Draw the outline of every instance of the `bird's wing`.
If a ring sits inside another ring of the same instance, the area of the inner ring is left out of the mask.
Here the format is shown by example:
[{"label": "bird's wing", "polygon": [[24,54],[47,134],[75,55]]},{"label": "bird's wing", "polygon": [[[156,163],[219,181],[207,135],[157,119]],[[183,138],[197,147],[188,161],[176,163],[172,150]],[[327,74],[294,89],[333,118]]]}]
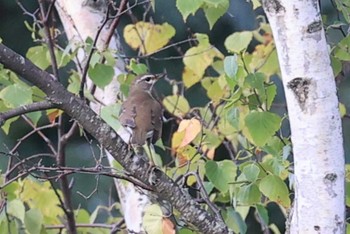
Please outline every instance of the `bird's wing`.
[{"label": "bird's wing", "polygon": [[154,143],[161,137],[162,133],[162,123],[163,109],[160,103],[158,102],[153,102],[153,104],[151,110],[152,119],[153,129],[152,143]]}]

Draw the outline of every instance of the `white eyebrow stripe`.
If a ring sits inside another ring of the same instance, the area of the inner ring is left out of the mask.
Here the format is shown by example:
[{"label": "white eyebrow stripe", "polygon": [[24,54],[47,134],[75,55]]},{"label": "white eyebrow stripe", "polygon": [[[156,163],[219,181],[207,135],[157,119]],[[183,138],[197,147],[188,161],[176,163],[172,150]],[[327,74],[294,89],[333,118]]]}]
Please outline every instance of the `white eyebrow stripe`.
[{"label": "white eyebrow stripe", "polygon": [[153,78],[156,76],[149,74],[142,76],[140,80],[140,81],[143,80],[147,79],[148,78]]}]

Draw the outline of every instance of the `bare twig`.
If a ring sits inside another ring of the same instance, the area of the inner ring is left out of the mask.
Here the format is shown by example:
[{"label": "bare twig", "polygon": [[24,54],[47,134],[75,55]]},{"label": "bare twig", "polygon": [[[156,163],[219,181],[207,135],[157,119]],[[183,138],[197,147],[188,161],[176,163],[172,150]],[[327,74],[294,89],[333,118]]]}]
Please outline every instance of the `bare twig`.
[{"label": "bare twig", "polygon": [[[79,228],[99,228],[112,229],[113,227],[113,225],[107,224],[95,223],[93,224],[76,224],[76,227]],[[47,225],[46,224],[45,229],[64,229],[67,228],[63,225]]]},{"label": "bare twig", "polygon": [[111,24],[108,32],[106,41],[104,47],[107,48],[115,31],[115,30],[118,25],[119,24],[122,13],[125,9],[126,5],[128,1],[129,0],[121,0],[116,16],[113,20]]},{"label": "bare twig", "polygon": [[[105,176],[125,180],[132,183],[141,188],[150,191],[154,190],[148,185],[140,181],[134,177],[130,175],[125,172],[121,172],[115,173],[111,172],[114,168],[100,166],[100,167],[81,168],[69,167],[49,167],[37,165],[32,165],[30,168],[26,169],[15,177],[0,186],[0,189],[2,189],[12,182],[23,176],[35,171],[41,172],[45,174],[49,172],[53,172],[58,173],[58,175],[52,176],[46,176],[41,179],[48,179],[59,178],[65,175],[76,174],[74,173],[83,174],[101,175]],[[41,176],[35,176],[39,178]]]},{"label": "bare twig", "polygon": [[26,163],[31,161],[31,160],[43,157],[49,157],[54,158],[55,156],[51,154],[46,154],[42,153],[44,154],[39,154],[33,155],[22,160],[15,164],[8,170],[7,171],[5,175],[6,176],[10,175],[15,169],[26,164]]},{"label": "bare twig", "polygon": [[[34,131],[38,133],[38,134],[46,143],[50,149],[53,154],[57,154],[56,150],[53,144],[49,138],[47,137],[46,136],[41,130],[45,128],[49,128],[46,126],[56,126],[56,124],[49,125],[41,127],[36,127],[29,118],[23,115],[22,114],[22,118],[32,127]],[[12,153],[15,151],[11,150],[11,154]]]},{"label": "bare twig", "polygon": [[[42,20],[41,21],[43,25],[45,34],[46,36],[46,43],[47,43],[51,61],[52,69],[55,79],[60,80],[58,71],[58,67],[56,57],[54,51],[55,47],[52,38],[49,25],[48,26],[48,22],[50,15],[49,13],[53,11],[51,10],[47,12],[45,12],[44,0],[38,0]],[[54,4],[51,4],[51,9],[52,9],[52,5]]]},{"label": "bare twig", "polygon": [[[13,154],[18,148],[24,140],[25,140],[35,133],[38,133],[44,140],[49,146],[49,147],[54,155],[56,152],[56,151],[52,145],[52,144],[48,139],[41,131],[41,130],[51,128],[57,126],[57,124],[56,123],[39,127],[36,127],[30,122],[33,129],[33,130],[28,133],[24,136],[17,140],[17,144],[10,150],[10,154]],[[30,121],[30,120],[26,118],[26,120]]]},{"label": "bare twig", "polygon": [[84,96],[84,87],[87,79],[87,75],[89,67],[90,62],[94,53],[97,49],[97,42],[100,35],[104,27],[107,23],[109,19],[109,9],[108,7],[104,19],[96,34],[94,39],[93,44],[86,60],[86,63],[83,69],[82,76],[79,93],[79,95],[82,99]]}]

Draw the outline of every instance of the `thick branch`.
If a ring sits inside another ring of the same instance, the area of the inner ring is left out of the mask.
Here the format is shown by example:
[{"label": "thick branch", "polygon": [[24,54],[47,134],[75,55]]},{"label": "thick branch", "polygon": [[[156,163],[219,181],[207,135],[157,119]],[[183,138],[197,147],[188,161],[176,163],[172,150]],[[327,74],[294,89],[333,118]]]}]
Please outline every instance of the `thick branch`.
[{"label": "thick branch", "polygon": [[[198,228],[201,233],[228,233],[227,227],[219,220],[206,211],[197,203],[192,199],[188,193],[176,184],[159,169],[149,170],[149,162],[142,158],[134,155],[129,149],[128,145],[119,137],[113,129],[109,126],[97,115],[80,99],[67,91],[59,82],[55,81],[53,76],[46,72],[41,70],[29,61],[14,52],[2,44],[0,44],[0,62],[10,69],[38,87],[47,94],[48,100],[63,110],[80,124],[88,132],[104,147],[108,150],[111,154],[125,169],[131,175],[137,178],[144,183],[150,185],[159,198],[167,201],[182,214],[182,218],[193,225]],[[150,184],[149,177],[152,180]]]}]

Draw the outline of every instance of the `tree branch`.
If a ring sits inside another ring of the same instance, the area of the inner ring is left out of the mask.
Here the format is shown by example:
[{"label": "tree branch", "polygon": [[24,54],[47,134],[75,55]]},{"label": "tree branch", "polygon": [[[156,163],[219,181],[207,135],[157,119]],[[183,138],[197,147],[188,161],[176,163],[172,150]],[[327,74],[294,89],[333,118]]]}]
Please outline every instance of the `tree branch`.
[{"label": "tree branch", "polygon": [[6,120],[24,114],[37,111],[46,110],[50,109],[55,108],[55,105],[47,101],[40,101],[42,102],[37,102],[19,107],[15,109],[13,109],[3,113],[0,113],[0,126],[2,126]]},{"label": "tree branch", "polygon": [[201,233],[228,233],[227,226],[222,222],[202,208],[185,190],[181,188],[163,172],[156,168],[150,169],[148,160],[136,155],[130,151],[129,147],[116,133],[113,129],[109,126],[97,115],[80,99],[67,91],[63,85],[54,80],[53,76],[46,72],[38,68],[31,62],[0,43],[0,62],[39,88],[47,94],[49,101],[56,105],[75,120],[101,144],[125,169],[131,175],[146,184],[152,187],[156,196],[160,199],[168,201],[171,205],[181,213],[184,220],[198,228]]}]

